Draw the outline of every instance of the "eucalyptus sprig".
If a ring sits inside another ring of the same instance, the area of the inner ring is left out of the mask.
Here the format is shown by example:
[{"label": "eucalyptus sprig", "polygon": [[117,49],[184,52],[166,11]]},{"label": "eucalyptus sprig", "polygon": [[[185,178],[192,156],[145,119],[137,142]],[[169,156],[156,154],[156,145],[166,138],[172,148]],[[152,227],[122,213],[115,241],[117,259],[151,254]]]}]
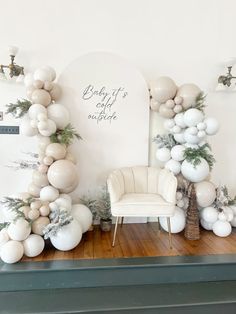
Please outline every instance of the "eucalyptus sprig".
[{"label": "eucalyptus sprig", "polygon": [[82,139],[80,135],[79,135],[74,127],[70,124],[69,124],[62,130],[58,130],[53,134],[50,137],[51,142],[54,143],[58,143],[68,145],[70,145],[74,139],[75,138],[79,139],[78,140]]},{"label": "eucalyptus sprig", "polygon": [[7,105],[6,104],[7,109],[6,114],[11,114],[16,118],[20,118],[24,116],[28,111],[30,107],[32,104],[29,100],[25,99],[20,100],[18,99],[16,103],[11,103]]},{"label": "eucalyptus sprig", "polygon": [[156,135],[157,136],[153,138],[153,142],[157,144],[158,148],[164,148],[162,147],[168,148],[170,149],[174,147],[177,143],[175,140],[173,135],[171,134],[158,135],[160,134]]},{"label": "eucalyptus sprig", "polygon": [[33,198],[29,198],[25,201],[19,198],[6,197],[5,196],[1,202],[1,203],[9,209],[10,211],[15,213],[15,216],[14,221],[18,220],[19,218],[23,218],[31,222],[31,220],[26,219],[24,214],[20,209],[21,207],[26,206],[30,206],[30,205],[34,200]]},{"label": "eucalyptus sprig", "polygon": [[206,143],[198,148],[193,148],[189,147],[185,149],[184,154],[184,158],[189,162],[195,166],[193,167],[195,167],[201,163],[201,158],[205,159],[207,162],[211,170],[215,161],[215,160],[213,156],[210,152],[210,148],[209,144]]}]

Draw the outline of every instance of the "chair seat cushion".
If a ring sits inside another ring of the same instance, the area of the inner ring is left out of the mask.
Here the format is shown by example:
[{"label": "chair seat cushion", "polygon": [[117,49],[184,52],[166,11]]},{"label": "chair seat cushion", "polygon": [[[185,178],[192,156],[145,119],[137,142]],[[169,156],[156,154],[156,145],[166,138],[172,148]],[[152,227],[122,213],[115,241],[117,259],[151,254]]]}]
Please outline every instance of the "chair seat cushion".
[{"label": "chair seat cushion", "polygon": [[132,193],[127,193],[129,194],[124,194],[118,202],[112,204],[111,209],[113,216],[133,216],[142,217],[140,216],[147,217],[168,216],[172,216],[175,209],[175,205],[167,202],[158,194],[154,194],[148,193],[150,194]]}]

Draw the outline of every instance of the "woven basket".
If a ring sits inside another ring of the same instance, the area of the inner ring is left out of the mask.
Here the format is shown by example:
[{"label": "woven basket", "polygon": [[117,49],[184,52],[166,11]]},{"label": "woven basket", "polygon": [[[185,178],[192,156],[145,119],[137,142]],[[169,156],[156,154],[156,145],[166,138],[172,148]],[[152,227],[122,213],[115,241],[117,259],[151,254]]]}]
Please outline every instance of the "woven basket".
[{"label": "woven basket", "polygon": [[197,207],[196,194],[194,184],[191,184],[190,189],[190,198],[189,205],[187,210],[187,214],[185,232],[185,237],[190,240],[196,240],[200,239],[199,217],[199,212]]}]

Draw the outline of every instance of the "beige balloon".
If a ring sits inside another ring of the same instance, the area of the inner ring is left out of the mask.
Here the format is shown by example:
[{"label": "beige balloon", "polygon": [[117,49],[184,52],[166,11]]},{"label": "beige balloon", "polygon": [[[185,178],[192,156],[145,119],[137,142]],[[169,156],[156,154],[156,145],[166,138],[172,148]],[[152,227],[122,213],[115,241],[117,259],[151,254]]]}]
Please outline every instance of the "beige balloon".
[{"label": "beige balloon", "polygon": [[37,186],[33,183],[31,183],[28,187],[28,191],[31,195],[35,197],[39,197],[41,188],[38,186]]},{"label": "beige balloon", "polygon": [[59,189],[65,189],[70,187],[73,186],[78,179],[77,170],[76,166],[70,161],[66,160],[59,160],[55,162],[49,167],[48,174],[48,179],[51,185]]},{"label": "beige balloon", "polygon": [[177,91],[177,87],[175,83],[171,78],[163,76],[163,77],[158,78],[157,80],[152,82],[151,87],[151,94],[153,98],[157,101],[161,103],[165,103],[166,101],[175,97]]},{"label": "beige balloon", "polygon": [[39,210],[35,209],[31,209],[28,214],[28,218],[31,220],[33,220],[37,219],[40,215]]},{"label": "beige balloon", "polygon": [[54,86],[54,84],[53,83],[49,81],[45,81],[44,85],[44,89],[50,92],[53,88]]},{"label": "beige balloon", "polygon": [[43,235],[43,230],[50,222],[49,218],[47,217],[40,217],[36,219],[32,224],[32,231],[34,234]]},{"label": "beige balloon", "polygon": [[64,189],[60,189],[60,193],[66,193],[67,194],[73,192],[77,187],[79,183],[79,179],[77,179],[72,186],[69,187]]},{"label": "beige balloon", "polygon": [[49,215],[50,211],[50,209],[48,205],[44,205],[40,207],[39,211],[41,216],[45,217]]},{"label": "beige balloon", "polygon": [[61,144],[57,143],[52,143],[48,145],[46,149],[46,156],[51,157],[55,160],[59,160],[64,158],[66,155],[67,151],[65,146]]},{"label": "beige balloon", "polygon": [[44,82],[40,80],[35,80],[33,84],[33,86],[37,89],[42,89],[44,84]]},{"label": "beige balloon", "polygon": [[55,83],[53,83],[53,87],[51,91],[50,90],[50,95],[52,100],[56,101],[61,97],[62,91],[59,85]]},{"label": "beige balloon", "polygon": [[174,117],[175,114],[173,110],[169,108],[166,107],[166,105],[162,104],[159,109],[159,112],[162,117],[170,119]]},{"label": "beige balloon", "polygon": [[26,92],[27,98],[29,98],[30,101],[32,97],[32,93],[37,89],[33,86],[29,86],[30,87],[27,87]]},{"label": "beige balloon", "polygon": [[70,161],[74,163],[75,164],[77,164],[77,160],[75,156],[70,152],[67,152],[66,157],[65,155],[65,159]]},{"label": "beige balloon", "polygon": [[150,109],[156,112],[160,111],[159,110],[159,108],[161,104],[159,102],[152,98],[150,101]]},{"label": "beige balloon", "polygon": [[23,206],[19,208],[19,211],[23,212],[23,213],[26,219],[27,217],[28,219],[28,214],[31,209],[29,206]]},{"label": "beige balloon", "polygon": [[35,185],[39,187],[43,187],[48,185],[49,184],[47,176],[45,173],[42,173],[36,170],[34,170],[32,176],[32,180]]},{"label": "beige balloon", "polygon": [[45,90],[41,89],[35,89],[37,90],[33,91],[32,95],[31,99],[32,97],[32,102],[35,103],[40,104],[46,107],[51,103],[51,97],[49,93]]},{"label": "beige balloon", "polygon": [[183,99],[182,105],[184,109],[187,109],[195,105],[196,103],[196,98],[201,92],[200,88],[197,85],[193,84],[184,84],[180,86],[177,92],[177,96],[181,96]]}]

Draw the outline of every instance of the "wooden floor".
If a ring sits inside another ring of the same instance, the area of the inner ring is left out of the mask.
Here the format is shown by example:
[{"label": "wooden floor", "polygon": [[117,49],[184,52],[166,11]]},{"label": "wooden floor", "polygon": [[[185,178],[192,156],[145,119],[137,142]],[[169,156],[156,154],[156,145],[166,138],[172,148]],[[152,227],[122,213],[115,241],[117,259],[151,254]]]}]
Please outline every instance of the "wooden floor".
[{"label": "wooden floor", "polygon": [[172,251],[169,249],[168,234],[163,230],[159,235],[157,232],[157,223],[148,223],[146,224],[126,224],[119,228],[115,247],[111,248],[111,241],[113,232],[102,232],[98,226],[95,226],[93,231],[90,231],[83,235],[83,237],[79,245],[74,250],[66,252],[58,251],[51,247],[50,246],[44,250],[42,254],[34,258],[28,258],[24,257],[22,261],[41,261],[67,259],[83,259],[135,257],[156,256],[196,255],[227,254],[236,254],[236,230],[227,238],[220,238],[216,236],[211,232],[205,230],[201,230],[201,239],[196,241],[190,241],[186,239],[182,233],[172,235],[173,247]]}]

